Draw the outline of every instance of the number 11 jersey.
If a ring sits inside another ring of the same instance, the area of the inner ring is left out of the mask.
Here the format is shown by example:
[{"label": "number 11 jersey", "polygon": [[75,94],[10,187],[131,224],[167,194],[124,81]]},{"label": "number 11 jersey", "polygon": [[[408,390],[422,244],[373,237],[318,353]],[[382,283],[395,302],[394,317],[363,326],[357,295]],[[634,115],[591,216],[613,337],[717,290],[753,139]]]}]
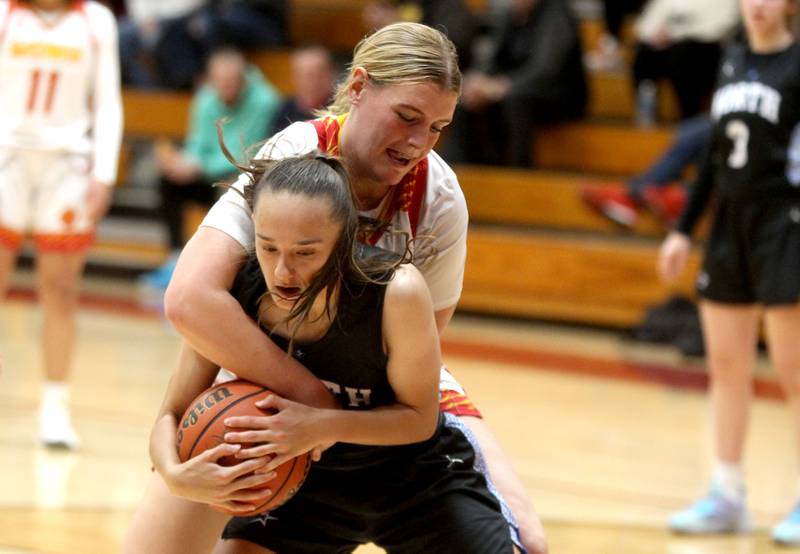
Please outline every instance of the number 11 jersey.
[{"label": "number 11 jersey", "polygon": [[0,0],[0,147],[50,150],[90,154],[95,179],[109,183],[114,181],[122,126],[116,22],[108,9],[95,2],[76,1],[68,3],[68,8],[55,12],[44,12],[14,0]]}]

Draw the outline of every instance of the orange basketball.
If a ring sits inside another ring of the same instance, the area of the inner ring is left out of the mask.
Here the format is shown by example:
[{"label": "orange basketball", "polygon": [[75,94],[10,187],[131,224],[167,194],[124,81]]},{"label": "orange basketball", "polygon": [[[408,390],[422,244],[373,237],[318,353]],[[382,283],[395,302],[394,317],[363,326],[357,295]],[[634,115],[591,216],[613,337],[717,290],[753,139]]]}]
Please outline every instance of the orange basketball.
[{"label": "orange basketball", "polygon": [[[262,416],[274,413],[254,406],[256,402],[273,394],[266,388],[244,380],[234,380],[213,386],[196,397],[183,415],[177,431],[178,454],[182,462],[224,442],[225,432],[237,430],[233,428],[227,428],[223,423],[226,418],[234,416]],[[310,467],[311,459],[309,454],[305,453],[282,464],[275,471],[276,477],[264,485],[272,490],[272,495],[254,510],[247,513],[238,513],[234,515],[254,515],[275,509],[290,499],[297,491],[304,481]],[[226,456],[218,460],[219,464],[227,466],[243,461],[232,456]],[[243,449],[249,445],[243,444]]]}]

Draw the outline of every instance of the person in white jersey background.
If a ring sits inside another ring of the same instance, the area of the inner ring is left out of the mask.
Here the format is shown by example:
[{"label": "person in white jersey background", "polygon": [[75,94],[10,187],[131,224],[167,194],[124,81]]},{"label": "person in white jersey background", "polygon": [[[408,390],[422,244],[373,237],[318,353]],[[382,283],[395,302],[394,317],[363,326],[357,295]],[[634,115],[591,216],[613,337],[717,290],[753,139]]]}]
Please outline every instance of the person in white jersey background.
[{"label": "person in white jersey background", "polygon": [[[453,114],[460,90],[461,77],[453,44],[441,32],[419,23],[397,23],[383,28],[362,40],[356,47],[348,75],[324,117],[312,121],[295,123],[267,141],[258,156],[278,159],[317,151],[341,157],[350,175],[361,216],[373,220],[373,230],[360,239],[399,254],[405,251],[409,237],[425,237],[419,242],[435,254],[427,256],[415,251],[416,263],[430,289],[438,332],[444,331],[461,293],[466,252],[467,208],[455,174],[432,149]],[[198,355],[249,380],[261,383],[282,396],[317,407],[337,407],[325,385],[296,360],[288,357],[249,319],[229,291],[239,266],[253,247],[253,225],[248,208],[238,193],[230,190],[217,202],[183,251],[165,295],[165,314]],[[200,504],[175,501],[182,491],[156,477],[127,536],[153,539],[146,548],[139,543],[127,552],[175,551],[186,544],[187,528],[198,545],[194,551],[209,550],[214,538],[214,512]],[[442,371],[440,409],[463,418],[477,438],[487,460],[491,477],[516,516],[523,544],[529,552],[546,553],[545,535],[524,487],[480,415],[453,377]],[[216,483],[220,499],[234,494],[242,487],[235,474],[223,468]],[[156,515],[167,503],[174,507],[168,521]],[[182,542],[171,548],[165,541],[178,536]],[[201,541],[199,528],[210,537]],[[236,186],[240,188],[248,177],[243,176]],[[180,363],[194,363],[186,355]],[[207,471],[216,472],[216,465],[211,463]]]},{"label": "person in white jersey background", "polygon": [[79,283],[87,249],[92,243],[95,223],[106,212],[115,180],[122,129],[122,117],[116,23],[111,11],[94,1],[42,0],[16,1],[0,0],[0,295],[5,296],[18,251],[26,236],[33,238],[36,248],[39,297],[43,307],[43,348],[45,376],[40,413],[40,438],[45,444],[75,448],[80,443],[70,421],[68,381],[76,333],[75,315]]}]

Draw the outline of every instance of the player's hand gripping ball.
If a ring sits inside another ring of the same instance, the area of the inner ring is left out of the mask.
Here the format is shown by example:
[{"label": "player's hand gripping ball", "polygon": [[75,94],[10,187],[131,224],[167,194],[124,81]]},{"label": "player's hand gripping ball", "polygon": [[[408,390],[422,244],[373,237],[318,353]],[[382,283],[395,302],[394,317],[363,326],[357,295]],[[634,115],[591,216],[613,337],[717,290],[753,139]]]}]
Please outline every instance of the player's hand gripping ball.
[{"label": "player's hand gripping ball", "polygon": [[[244,380],[235,380],[216,385],[206,390],[196,397],[183,415],[177,431],[177,439],[179,458],[183,462],[199,454],[224,442],[224,433],[240,429],[228,428],[223,423],[226,418],[234,416],[260,416],[271,415],[272,411],[263,410],[255,406],[256,402],[273,394],[266,388]],[[288,501],[297,491],[305,480],[311,464],[311,457],[309,453],[304,453],[282,464],[275,469],[276,477],[263,486],[272,489],[272,494],[264,502],[251,512],[234,514],[240,516],[258,514],[273,510]],[[219,465],[230,466],[243,461],[232,456],[226,456],[218,460]],[[242,448],[247,448],[248,444],[242,444]]]}]

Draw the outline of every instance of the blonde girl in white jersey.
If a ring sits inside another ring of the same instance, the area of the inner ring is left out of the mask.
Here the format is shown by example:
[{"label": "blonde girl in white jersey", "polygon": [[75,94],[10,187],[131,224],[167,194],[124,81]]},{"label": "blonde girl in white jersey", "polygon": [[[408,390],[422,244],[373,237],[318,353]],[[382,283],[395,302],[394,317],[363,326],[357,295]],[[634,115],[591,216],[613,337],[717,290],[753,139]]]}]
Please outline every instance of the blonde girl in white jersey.
[{"label": "blonde girl in white jersey", "polygon": [[95,223],[107,210],[115,177],[122,131],[122,107],[120,94],[116,23],[110,10],[96,2],[63,0],[0,0],[0,295],[5,296],[20,244],[29,236],[36,244],[39,297],[43,305],[43,348],[46,379],[40,413],[40,439],[46,444],[76,448],[79,441],[69,419],[67,386],[75,337],[75,314],[79,280],[83,270],[86,252],[93,239]]}]

